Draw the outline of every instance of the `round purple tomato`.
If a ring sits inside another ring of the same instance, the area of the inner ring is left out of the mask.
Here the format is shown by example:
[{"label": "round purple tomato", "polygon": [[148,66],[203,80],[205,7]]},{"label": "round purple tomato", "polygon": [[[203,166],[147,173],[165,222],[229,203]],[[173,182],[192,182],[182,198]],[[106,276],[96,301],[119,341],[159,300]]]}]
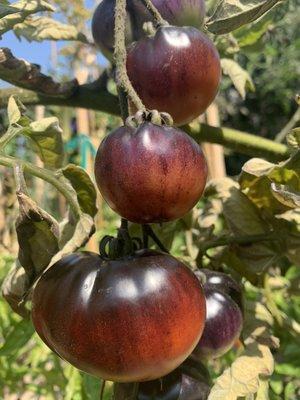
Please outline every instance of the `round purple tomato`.
[{"label": "round purple tomato", "polygon": [[95,175],[97,184],[102,195],[113,210],[130,221],[142,224],[164,222],[180,218],[193,208],[202,195],[207,180],[207,165],[201,149],[197,143],[183,131],[172,127],[155,125],[149,122],[145,122],[137,128],[124,126],[114,131],[104,139],[98,150],[95,162]]}]

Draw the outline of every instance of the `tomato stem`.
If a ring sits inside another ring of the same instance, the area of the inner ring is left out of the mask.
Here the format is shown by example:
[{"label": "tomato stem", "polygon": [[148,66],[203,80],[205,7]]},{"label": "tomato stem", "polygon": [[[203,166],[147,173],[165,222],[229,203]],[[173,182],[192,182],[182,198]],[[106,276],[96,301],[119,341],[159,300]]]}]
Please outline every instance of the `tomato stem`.
[{"label": "tomato stem", "polygon": [[126,66],[127,55],[125,37],[126,12],[126,0],[117,0],[115,7],[115,40],[114,55],[114,59],[116,66],[116,78],[117,86],[125,91],[130,99],[138,110],[147,110],[132,85],[128,77]]},{"label": "tomato stem", "polygon": [[141,0],[142,2],[149,11],[153,17],[156,23],[156,27],[169,25],[169,23],[165,20],[162,17],[160,13],[156,7],[154,5],[151,0]]},{"label": "tomato stem", "polygon": [[[159,248],[161,250],[164,252],[169,254],[169,253],[168,249],[164,246],[160,240],[156,235],[151,226],[149,225],[144,224],[143,226],[142,224],[144,244],[145,244],[145,241],[148,248],[148,238],[151,238],[153,241]],[[147,240],[146,238],[147,236]]]}]

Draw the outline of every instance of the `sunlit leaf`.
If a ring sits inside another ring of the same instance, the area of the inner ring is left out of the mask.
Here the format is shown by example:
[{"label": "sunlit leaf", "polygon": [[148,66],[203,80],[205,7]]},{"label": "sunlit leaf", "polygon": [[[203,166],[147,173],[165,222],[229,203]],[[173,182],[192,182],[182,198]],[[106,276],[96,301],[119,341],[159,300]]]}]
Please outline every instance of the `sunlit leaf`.
[{"label": "sunlit leaf", "polygon": [[0,347],[0,357],[7,356],[12,356],[18,352],[31,338],[34,332],[33,326],[30,321],[26,320],[22,320],[17,323],[5,339],[5,343]]},{"label": "sunlit leaf", "polygon": [[243,25],[248,24],[256,20],[277,4],[281,0],[253,0],[249,2],[241,0],[221,0],[218,5],[214,13],[207,22],[207,26],[209,31],[215,34],[222,34],[231,32]]},{"label": "sunlit leaf", "polygon": [[73,189],[76,193],[77,198],[82,211],[94,217],[97,211],[96,201],[97,195],[94,185],[86,171],[82,168],[72,164],[70,164],[61,170],[62,175],[70,182],[68,183],[72,185]]},{"label": "sunlit leaf", "polygon": [[29,42],[34,41],[40,42],[44,40],[69,40],[80,41],[85,43],[89,43],[86,37],[83,33],[79,32],[75,26],[64,24],[60,22],[47,17],[32,17],[25,20],[25,21],[14,26],[14,32],[17,37],[22,37],[26,38]]},{"label": "sunlit leaf", "polygon": [[261,345],[253,342],[251,345],[247,346],[244,353],[234,361],[230,368],[226,369],[222,375],[217,379],[209,395],[208,400],[234,400],[247,395],[257,393],[261,384],[261,378],[269,376],[273,373],[274,365],[274,361],[271,352],[267,346]]},{"label": "sunlit leaf", "polygon": [[33,142],[34,148],[36,152],[46,167],[55,169],[61,167],[63,160],[64,156],[62,135],[62,131],[59,125],[58,119],[55,117],[51,117],[49,118],[45,118],[39,121],[31,122],[27,129],[24,129],[22,133],[26,136]]},{"label": "sunlit leaf", "polygon": [[290,147],[294,149],[299,149],[300,147],[300,128],[294,128],[287,136],[287,142]]},{"label": "sunlit leaf", "polygon": [[[54,11],[53,7],[50,4],[43,0],[21,0],[11,4],[9,9],[5,6],[1,5],[0,12],[0,35],[1,35],[13,28],[17,24],[23,22],[29,15],[37,13],[43,11]],[[13,8],[15,12],[11,12]]]},{"label": "sunlit leaf", "polygon": [[243,99],[246,97],[246,90],[254,91],[255,89],[253,82],[249,73],[238,64],[238,63],[231,59],[223,58],[221,62],[222,69],[224,74],[229,76],[233,83],[235,87]]}]

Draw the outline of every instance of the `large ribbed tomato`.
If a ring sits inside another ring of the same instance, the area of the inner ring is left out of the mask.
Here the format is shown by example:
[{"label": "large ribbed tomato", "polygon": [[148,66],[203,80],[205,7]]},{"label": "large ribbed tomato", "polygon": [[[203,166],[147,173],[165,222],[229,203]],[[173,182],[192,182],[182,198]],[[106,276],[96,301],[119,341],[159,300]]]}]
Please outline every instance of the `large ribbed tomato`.
[{"label": "large ribbed tomato", "polygon": [[32,319],[37,332],[47,345],[63,358],[81,370],[101,378],[121,382],[130,382],[150,380],[166,375],[184,361],[193,350],[200,338],[204,327],[205,315],[205,299],[200,283],[193,273],[183,264],[173,257],[163,253],[146,250],[138,252],[133,256],[116,260],[103,260],[99,255],[91,253],[79,253],[68,256],[59,261],[43,274],[35,287],[33,295]]},{"label": "large ribbed tomato", "polygon": [[207,167],[205,159],[200,147],[194,140],[182,131],[171,127],[155,125],[151,123],[145,123],[136,128],[124,126],[114,131],[105,138],[99,148],[95,162],[95,177],[101,193],[112,209],[125,218],[135,223],[149,223],[170,221],[181,217],[191,209],[198,201],[205,187],[207,175]]}]

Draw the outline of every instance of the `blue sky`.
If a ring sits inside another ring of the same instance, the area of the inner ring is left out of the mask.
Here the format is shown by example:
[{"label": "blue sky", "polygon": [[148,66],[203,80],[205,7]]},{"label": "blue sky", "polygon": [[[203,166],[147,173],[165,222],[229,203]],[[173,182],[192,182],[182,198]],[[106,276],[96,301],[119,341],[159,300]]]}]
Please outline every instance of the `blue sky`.
[{"label": "blue sky", "polygon": [[[0,47],[8,47],[13,53],[15,57],[24,59],[32,63],[35,63],[41,65],[43,73],[47,73],[51,66],[50,59],[51,49],[51,45],[50,41],[38,42],[29,42],[24,39],[19,40],[10,30],[2,36],[2,41],[0,38]],[[99,53],[98,62],[102,65],[107,62],[105,58]],[[94,1],[88,0],[86,2],[88,8],[93,8]],[[0,86],[4,87],[8,85],[8,84],[0,80]],[[62,47],[66,43],[62,42],[58,42],[58,48]],[[56,13],[55,18],[59,17]]]}]

